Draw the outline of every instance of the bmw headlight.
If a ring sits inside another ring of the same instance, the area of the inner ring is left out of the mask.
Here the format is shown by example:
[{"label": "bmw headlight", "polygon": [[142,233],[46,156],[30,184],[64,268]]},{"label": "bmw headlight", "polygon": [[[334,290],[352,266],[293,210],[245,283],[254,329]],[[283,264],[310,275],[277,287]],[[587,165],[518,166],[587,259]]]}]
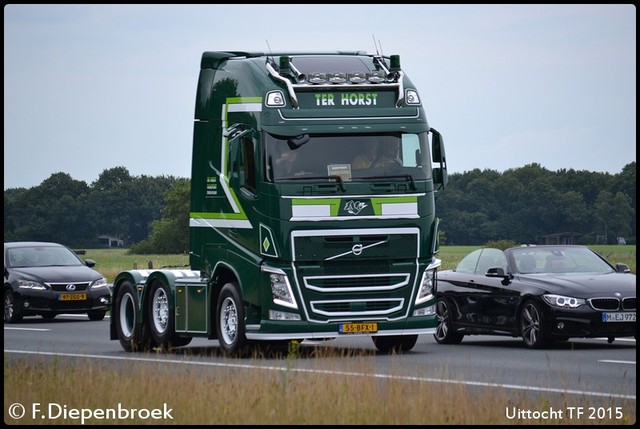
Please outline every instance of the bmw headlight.
[{"label": "bmw headlight", "polygon": [[577,298],[564,296],[560,295],[550,294],[546,294],[542,296],[546,302],[552,306],[562,308],[576,308],[582,305],[586,304],[586,300]]}]

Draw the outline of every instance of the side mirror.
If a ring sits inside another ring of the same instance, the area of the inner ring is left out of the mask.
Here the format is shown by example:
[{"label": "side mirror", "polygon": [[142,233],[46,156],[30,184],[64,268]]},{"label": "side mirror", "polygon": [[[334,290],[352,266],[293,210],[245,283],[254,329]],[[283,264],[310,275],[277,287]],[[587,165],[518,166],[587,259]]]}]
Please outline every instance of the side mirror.
[{"label": "side mirror", "polygon": [[486,276],[491,277],[503,277],[505,276],[504,271],[504,269],[500,267],[492,267],[487,270],[486,275]]},{"label": "side mirror", "polygon": [[443,190],[446,186],[448,182],[448,178],[444,142],[441,134],[433,128],[429,128],[432,135],[432,163],[440,165],[433,168],[433,178],[436,192]]},{"label": "side mirror", "polygon": [[310,140],[310,138],[308,134],[305,134],[297,136],[294,137],[290,137],[287,141],[288,145],[291,150],[296,149],[305,144]]},{"label": "side mirror", "polygon": [[617,272],[624,273],[630,273],[630,269],[627,264],[621,263],[616,263],[615,267]]},{"label": "side mirror", "polygon": [[434,168],[433,169],[433,180],[437,190],[440,190],[444,188],[448,182],[448,174],[446,169],[436,167]]},{"label": "side mirror", "polygon": [[511,282],[512,277],[509,273],[505,273],[504,269],[501,267],[492,267],[487,270],[487,271],[485,275],[486,277],[495,278],[501,278],[502,280],[502,284],[506,286]]}]

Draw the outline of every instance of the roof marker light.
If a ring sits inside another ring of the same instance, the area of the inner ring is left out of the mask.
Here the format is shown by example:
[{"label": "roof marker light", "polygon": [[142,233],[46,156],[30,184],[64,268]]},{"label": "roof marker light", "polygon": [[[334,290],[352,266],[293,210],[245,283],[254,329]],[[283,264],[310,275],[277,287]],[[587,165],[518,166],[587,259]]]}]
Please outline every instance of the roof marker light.
[{"label": "roof marker light", "polygon": [[370,83],[381,83],[385,81],[386,77],[385,72],[381,71],[375,71],[367,74],[367,78]]},{"label": "roof marker light", "polygon": [[308,81],[313,84],[318,84],[325,83],[327,82],[327,78],[326,73],[311,73],[309,76]]},{"label": "roof marker light", "polygon": [[331,73],[329,76],[329,82],[334,84],[345,83],[347,79],[347,77],[346,73],[336,72],[335,73]]},{"label": "roof marker light", "polygon": [[347,77],[349,81],[350,82],[356,84],[362,83],[366,81],[366,74],[361,72],[356,72],[352,73],[349,73]]}]

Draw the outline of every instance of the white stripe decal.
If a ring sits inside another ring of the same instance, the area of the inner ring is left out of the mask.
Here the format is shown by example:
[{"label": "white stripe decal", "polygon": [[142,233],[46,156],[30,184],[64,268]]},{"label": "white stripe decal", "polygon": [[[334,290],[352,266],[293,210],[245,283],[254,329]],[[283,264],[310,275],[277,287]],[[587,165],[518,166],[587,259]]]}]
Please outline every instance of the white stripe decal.
[{"label": "white stripe decal", "polygon": [[383,216],[388,215],[414,215],[418,213],[417,203],[413,202],[411,203],[385,203],[381,204],[381,213]]},{"label": "white stripe decal", "polygon": [[251,223],[247,220],[221,219],[195,219],[191,218],[189,225],[191,227],[202,227],[225,228],[236,228],[251,229],[252,227]]},{"label": "white stripe decal", "polygon": [[292,205],[292,217],[330,217],[330,205]]},{"label": "white stripe decal", "polygon": [[240,104],[228,104],[228,112],[258,112],[262,111],[262,103],[242,103]]}]

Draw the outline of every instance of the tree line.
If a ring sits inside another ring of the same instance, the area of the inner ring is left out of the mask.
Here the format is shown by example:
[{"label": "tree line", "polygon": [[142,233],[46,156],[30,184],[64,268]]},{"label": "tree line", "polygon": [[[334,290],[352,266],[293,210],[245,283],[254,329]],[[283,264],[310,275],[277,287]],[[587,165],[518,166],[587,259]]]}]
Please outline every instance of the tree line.
[{"label": "tree line", "polygon": [[[502,172],[478,169],[449,175],[449,184],[436,201],[436,216],[440,218],[440,244],[445,245],[481,245],[491,241],[507,240],[519,243],[537,243],[546,235],[569,232],[579,234],[584,244],[615,244],[617,237],[624,237],[629,244],[635,244],[636,226],[636,161],[626,164],[619,174],[569,170],[550,171],[535,163]],[[96,248],[103,245],[99,236],[115,237],[135,253],[184,253],[189,251],[189,229],[190,179],[167,176],[132,176],[125,167],[119,166],[102,172],[97,180],[89,185],[62,172],[53,174],[39,185],[31,188],[12,188],[4,191],[4,241],[55,241],[74,247]]]}]

